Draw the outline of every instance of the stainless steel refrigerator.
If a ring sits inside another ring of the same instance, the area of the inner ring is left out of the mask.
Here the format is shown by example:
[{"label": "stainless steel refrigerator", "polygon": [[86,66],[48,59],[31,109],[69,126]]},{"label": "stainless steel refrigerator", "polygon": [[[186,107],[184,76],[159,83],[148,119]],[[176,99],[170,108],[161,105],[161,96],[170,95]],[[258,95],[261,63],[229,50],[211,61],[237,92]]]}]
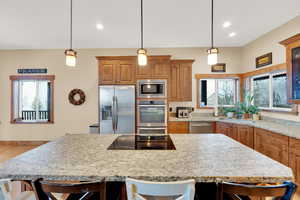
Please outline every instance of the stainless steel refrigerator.
[{"label": "stainless steel refrigerator", "polygon": [[100,114],[99,118],[100,124],[100,134],[108,134],[112,133],[119,134],[134,134],[136,125],[135,120],[135,86],[131,85],[112,85],[110,86],[99,86],[99,108]]}]

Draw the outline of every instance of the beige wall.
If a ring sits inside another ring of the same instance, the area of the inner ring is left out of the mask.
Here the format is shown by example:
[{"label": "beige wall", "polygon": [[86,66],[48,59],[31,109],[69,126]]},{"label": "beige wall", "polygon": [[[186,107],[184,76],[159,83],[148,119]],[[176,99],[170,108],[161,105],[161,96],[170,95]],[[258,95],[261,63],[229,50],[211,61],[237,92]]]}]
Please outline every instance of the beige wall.
[{"label": "beige wall", "polygon": [[243,72],[246,72],[255,70],[255,58],[264,54],[271,52],[273,53],[273,63],[274,65],[278,64],[285,63],[285,47],[279,44],[279,42],[299,33],[300,33],[300,15],[292,20],[285,24],[264,35],[244,46],[242,52],[242,63],[243,69],[242,67]]},{"label": "beige wall", "polygon": [[[284,63],[286,58],[285,53],[285,47],[279,44],[279,42],[299,33],[300,33],[300,15],[289,22],[285,24],[262,36],[256,40],[250,43],[243,47],[242,52],[242,72],[246,72],[255,70],[255,58],[261,55],[271,52],[273,53],[273,65]],[[296,116],[297,115],[263,112],[262,115],[272,117],[283,119],[291,120],[300,121],[300,115]]]},{"label": "beige wall", "polygon": [[[32,50],[0,51],[0,89],[2,96],[0,106],[0,140],[51,140],[59,137],[67,133],[87,133],[89,125],[97,122],[98,116],[98,86],[98,74],[97,63],[95,56],[133,55],[135,55],[137,49],[92,49],[88,50],[78,50],[78,64],[76,68],[69,68],[64,65],[64,50]],[[48,74],[54,74],[56,77],[55,81],[54,102],[54,111],[55,123],[46,125],[30,124],[10,124],[10,86],[9,75],[15,75],[18,68],[48,68]],[[174,59],[196,59],[193,68],[193,74],[198,73],[210,73],[210,68],[206,63],[206,48],[178,48],[174,49],[150,49],[150,54],[155,55],[172,55]],[[227,63],[227,68],[229,73],[234,73],[240,71],[240,48],[221,48],[220,61]],[[69,91],[74,88],[79,88],[85,91],[87,98],[86,103],[81,106],[74,106],[69,104],[67,96]],[[195,102],[196,96],[195,81],[193,77],[193,103]]]}]

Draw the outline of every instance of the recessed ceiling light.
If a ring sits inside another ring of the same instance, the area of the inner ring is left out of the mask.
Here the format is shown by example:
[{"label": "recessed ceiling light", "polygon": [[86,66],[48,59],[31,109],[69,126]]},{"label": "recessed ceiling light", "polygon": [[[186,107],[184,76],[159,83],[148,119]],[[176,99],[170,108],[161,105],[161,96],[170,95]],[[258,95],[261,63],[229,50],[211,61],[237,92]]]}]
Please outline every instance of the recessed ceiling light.
[{"label": "recessed ceiling light", "polygon": [[97,25],[96,23],[96,28],[99,30],[103,30],[104,28],[103,24],[98,23]]},{"label": "recessed ceiling light", "polygon": [[229,35],[229,37],[233,37],[237,35],[236,34],[235,32],[231,32]]},{"label": "recessed ceiling light", "polygon": [[227,21],[223,23],[223,27],[226,28],[230,27],[231,26],[231,22]]}]

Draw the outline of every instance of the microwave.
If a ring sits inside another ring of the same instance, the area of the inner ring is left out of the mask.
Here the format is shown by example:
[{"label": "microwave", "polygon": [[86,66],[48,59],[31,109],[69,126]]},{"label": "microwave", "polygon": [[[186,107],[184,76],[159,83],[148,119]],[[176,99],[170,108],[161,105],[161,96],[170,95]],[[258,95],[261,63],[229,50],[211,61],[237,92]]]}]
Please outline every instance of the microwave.
[{"label": "microwave", "polygon": [[138,97],[141,98],[167,98],[167,81],[165,80],[138,80],[137,84],[138,92]]}]

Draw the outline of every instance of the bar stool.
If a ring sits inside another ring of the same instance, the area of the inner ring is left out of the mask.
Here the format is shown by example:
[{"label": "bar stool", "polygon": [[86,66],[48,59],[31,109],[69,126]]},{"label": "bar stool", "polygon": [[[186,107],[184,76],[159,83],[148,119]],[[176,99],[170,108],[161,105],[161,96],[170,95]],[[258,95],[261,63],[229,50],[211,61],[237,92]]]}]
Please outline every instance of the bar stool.
[{"label": "bar stool", "polygon": [[271,185],[265,186],[255,185],[241,184],[224,182],[218,184],[218,200],[228,199],[237,200],[250,200],[250,196],[261,197],[276,197],[276,199],[285,200],[291,200],[295,192],[297,187],[294,183],[290,182],[284,182],[283,184],[277,185]]},{"label": "bar stool", "polygon": [[168,197],[174,197],[171,199],[178,200],[194,200],[195,192],[195,180],[178,181],[172,182],[154,182],[137,180],[129,178],[127,178],[126,181],[126,187],[128,200],[140,200],[161,199],[165,199]]},{"label": "bar stool", "polygon": [[0,199],[7,200],[35,200],[35,197],[33,192],[32,191],[28,191],[22,192],[18,195],[15,198],[14,195],[11,193],[13,193],[13,189],[12,182],[10,180],[6,179],[7,180],[0,180]]},{"label": "bar stool", "polygon": [[34,181],[33,180],[32,184],[36,198],[36,200],[44,200],[46,199],[57,200],[57,199],[53,193],[68,194],[69,194],[68,198],[66,199],[74,199],[87,200],[89,199],[106,200],[106,189],[105,182],[101,181],[93,182],[83,182],[73,183],[61,182],[63,183],[48,181],[44,181],[41,179],[39,179]]}]

